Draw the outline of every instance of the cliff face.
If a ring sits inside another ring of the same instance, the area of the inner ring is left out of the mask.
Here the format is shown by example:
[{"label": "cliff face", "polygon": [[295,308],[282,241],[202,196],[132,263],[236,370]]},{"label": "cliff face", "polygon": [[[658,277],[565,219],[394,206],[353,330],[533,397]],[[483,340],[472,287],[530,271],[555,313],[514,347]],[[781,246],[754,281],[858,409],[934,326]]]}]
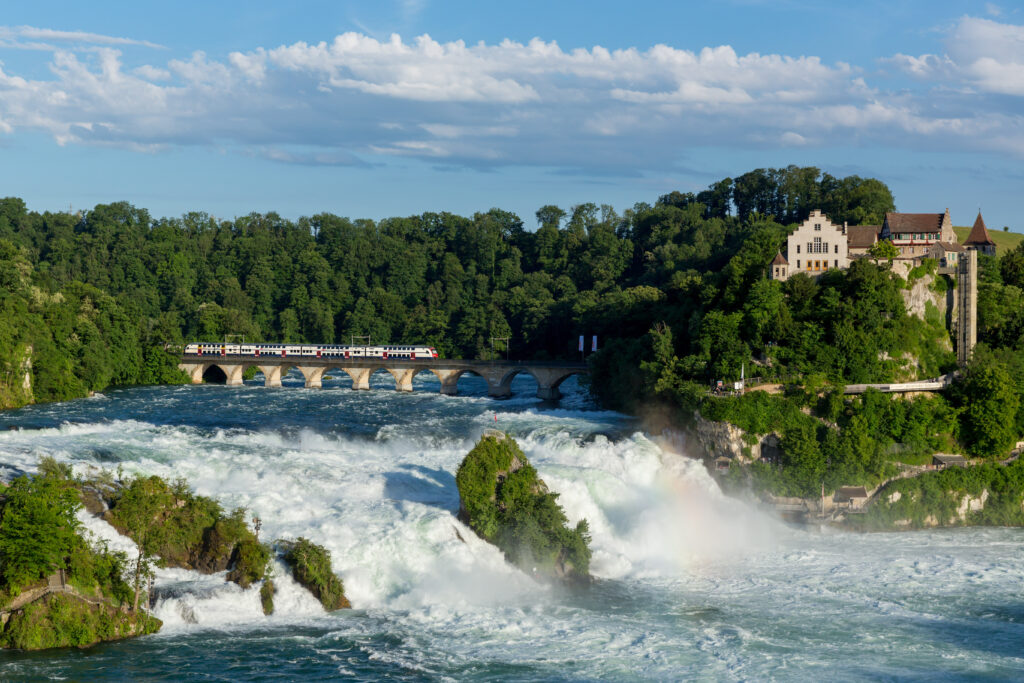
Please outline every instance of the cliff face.
[{"label": "cliff face", "polygon": [[749,434],[744,430],[728,422],[718,422],[709,420],[700,415],[699,411],[695,411],[693,423],[688,433],[697,440],[703,457],[727,457],[741,463],[746,463],[761,459],[763,457],[771,458],[776,456],[780,438],[775,434],[769,434],[763,437]]},{"label": "cliff face", "polygon": [[16,351],[12,359],[6,363],[0,363],[0,370],[6,368],[0,375],[0,409],[7,409],[20,407],[34,402],[32,386],[32,368],[33,346],[25,345]]},{"label": "cliff face", "polygon": [[943,291],[936,291],[936,279],[944,276],[928,274],[911,282],[910,288],[901,290],[901,295],[908,314],[927,320],[929,315],[938,315],[944,321],[948,323],[950,314],[955,311],[956,301],[956,287]]}]

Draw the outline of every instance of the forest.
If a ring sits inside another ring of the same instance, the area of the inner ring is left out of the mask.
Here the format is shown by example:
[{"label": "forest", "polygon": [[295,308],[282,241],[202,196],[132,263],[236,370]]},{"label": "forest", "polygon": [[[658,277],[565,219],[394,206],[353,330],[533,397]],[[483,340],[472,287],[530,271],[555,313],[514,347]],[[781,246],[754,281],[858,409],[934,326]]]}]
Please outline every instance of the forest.
[{"label": "forest", "polygon": [[[428,343],[448,357],[487,358],[497,353],[514,359],[574,357],[578,334],[598,335],[602,350],[591,357],[594,394],[605,406],[635,412],[655,401],[687,414],[711,405],[706,389],[711,381],[739,379],[741,365],[768,379],[822,386],[936,375],[955,367],[955,358],[942,319],[907,315],[899,291],[907,284],[882,264],[863,260],[814,280],[800,274],[783,283],[766,279],[766,268],[795,224],[819,207],[835,222],[878,224],[896,202],[882,181],[854,176],[837,178],[812,167],[789,166],[723,179],[696,193],[673,192],[619,212],[603,203],[540,207],[530,227],[518,215],[496,208],[469,217],[436,212],[373,221],[323,213],[291,220],[269,212],[223,220],[197,211],[178,218],[160,218],[122,201],[75,214],[30,211],[20,198],[0,199],[0,405],[67,399],[114,385],[182,381],[165,346],[191,340],[217,341],[234,334],[249,340],[340,343],[368,335],[374,343]],[[997,258],[982,258],[978,316],[981,352],[1020,403],[1024,377],[1019,358],[1024,347],[1024,248]],[[958,408],[950,398],[949,435],[973,444],[969,426],[960,434]],[[22,390],[19,379],[30,355],[33,395]],[[1024,434],[1024,415],[1015,413],[1006,423]],[[510,338],[510,348],[495,347],[491,338]],[[916,359],[911,371],[899,359],[909,355]]]}]

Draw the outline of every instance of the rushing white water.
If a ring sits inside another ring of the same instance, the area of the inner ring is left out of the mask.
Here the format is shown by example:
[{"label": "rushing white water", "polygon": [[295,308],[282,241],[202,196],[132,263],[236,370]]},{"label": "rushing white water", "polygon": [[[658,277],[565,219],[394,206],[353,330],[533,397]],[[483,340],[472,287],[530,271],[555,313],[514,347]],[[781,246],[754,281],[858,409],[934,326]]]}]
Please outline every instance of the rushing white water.
[{"label": "rushing white water", "polygon": [[[661,449],[621,415],[589,409],[578,393],[551,411],[529,397],[529,387],[501,404],[482,397],[291,389],[182,387],[111,392],[104,399],[38,407],[3,416],[2,420],[37,428],[0,432],[0,463],[13,470],[32,470],[41,456],[52,456],[82,471],[97,467],[186,479],[195,490],[262,519],[262,539],[306,537],[329,548],[354,609],[328,614],[278,566],[274,616],[263,616],[256,587],[244,591],[223,578],[179,570],[157,571],[155,614],[166,623],[160,635],[104,649],[105,663],[120,657],[147,661],[146,678],[259,678],[271,671],[286,677],[538,678],[873,678],[945,674],[1015,676],[1023,672],[1024,617],[1020,596],[1024,539],[1018,529],[860,535],[791,529],[739,501],[724,496],[699,462]],[[495,427],[511,432],[559,499],[571,521],[587,518],[593,538],[592,572],[602,580],[587,591],[569,592],[534,583],[457,520],[456,467],[484,429]],[[15,677],[29,671],[77,678],[83,671],[72,661],[55,656],[0,668],[0,676]],[[85,526],[117,548],[131,550],[131,542],[83,512]],[[245,659],[233,675],[219,674],[210,659]]]}]

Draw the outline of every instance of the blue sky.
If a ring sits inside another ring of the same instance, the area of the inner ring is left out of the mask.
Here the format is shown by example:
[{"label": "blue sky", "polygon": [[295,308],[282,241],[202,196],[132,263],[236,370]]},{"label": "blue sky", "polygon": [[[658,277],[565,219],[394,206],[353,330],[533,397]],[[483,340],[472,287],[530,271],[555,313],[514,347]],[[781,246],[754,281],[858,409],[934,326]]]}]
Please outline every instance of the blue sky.
[{"label": "blue sky", "polygon": [[990,228],[1024,231],[1024,10],[1008,2],[825,2],[738,0],[709,3],[655,2],[440,2],[436,0],[208,3],[36,2],[4,8],[0,35],[0,196],[21,196],[35,210],[65,210],[125,199],[161,217],[198,209],[223,218],[271,209],[291,218],[323,211],[370,218],[445,210],[468,214],[496,206],[517,212],[531,228],[540,205],[611,204],[619,211],[673,190],[696,191],[723,177],[766,166],[813,165],[832,173],[878,177],[890,185],[902,212],[952,211],[955,224],[970,224],[980,206]]}]

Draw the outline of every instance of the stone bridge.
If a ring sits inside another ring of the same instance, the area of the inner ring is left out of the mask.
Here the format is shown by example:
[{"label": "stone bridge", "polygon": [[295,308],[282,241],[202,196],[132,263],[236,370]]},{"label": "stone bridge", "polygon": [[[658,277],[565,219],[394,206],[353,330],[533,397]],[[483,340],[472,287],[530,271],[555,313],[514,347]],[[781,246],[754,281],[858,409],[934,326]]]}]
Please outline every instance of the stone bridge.
[{"label": "stone bridge", "polygon": [[264,374],[265,387],[280,387],[282,377],[295,367],[304,375],[306,388],[321,388],[324,373],[331,369],[343,371],[351,377],[353,390],[368,390],[370,375],[383,368],[393,376],[397,391],[412,391],[412,377],[423,371],[432,372],[441,381],[440,394],[456,396],[458,379],[467,372],[484,378],[488,386],[488,395],[497,399],[511,396],[511,382],[516,375],[523,373],[531,375],[538,384],[537,398],[556,401],[561,395],[559,387],[564,380],[573,375],[589,373],[587,365],[582,362],[560,361],[490,361],[447,359],[425,359],[421,360],[366,358],[355,359],[300,357],[243,356],[239,355],[216,356],[183,354],[178,367],[189,374],[193,384],[203,383],[205,375],[214,367],[224,373],[226,385],[242,385],[244,372],[253,366]]}]

